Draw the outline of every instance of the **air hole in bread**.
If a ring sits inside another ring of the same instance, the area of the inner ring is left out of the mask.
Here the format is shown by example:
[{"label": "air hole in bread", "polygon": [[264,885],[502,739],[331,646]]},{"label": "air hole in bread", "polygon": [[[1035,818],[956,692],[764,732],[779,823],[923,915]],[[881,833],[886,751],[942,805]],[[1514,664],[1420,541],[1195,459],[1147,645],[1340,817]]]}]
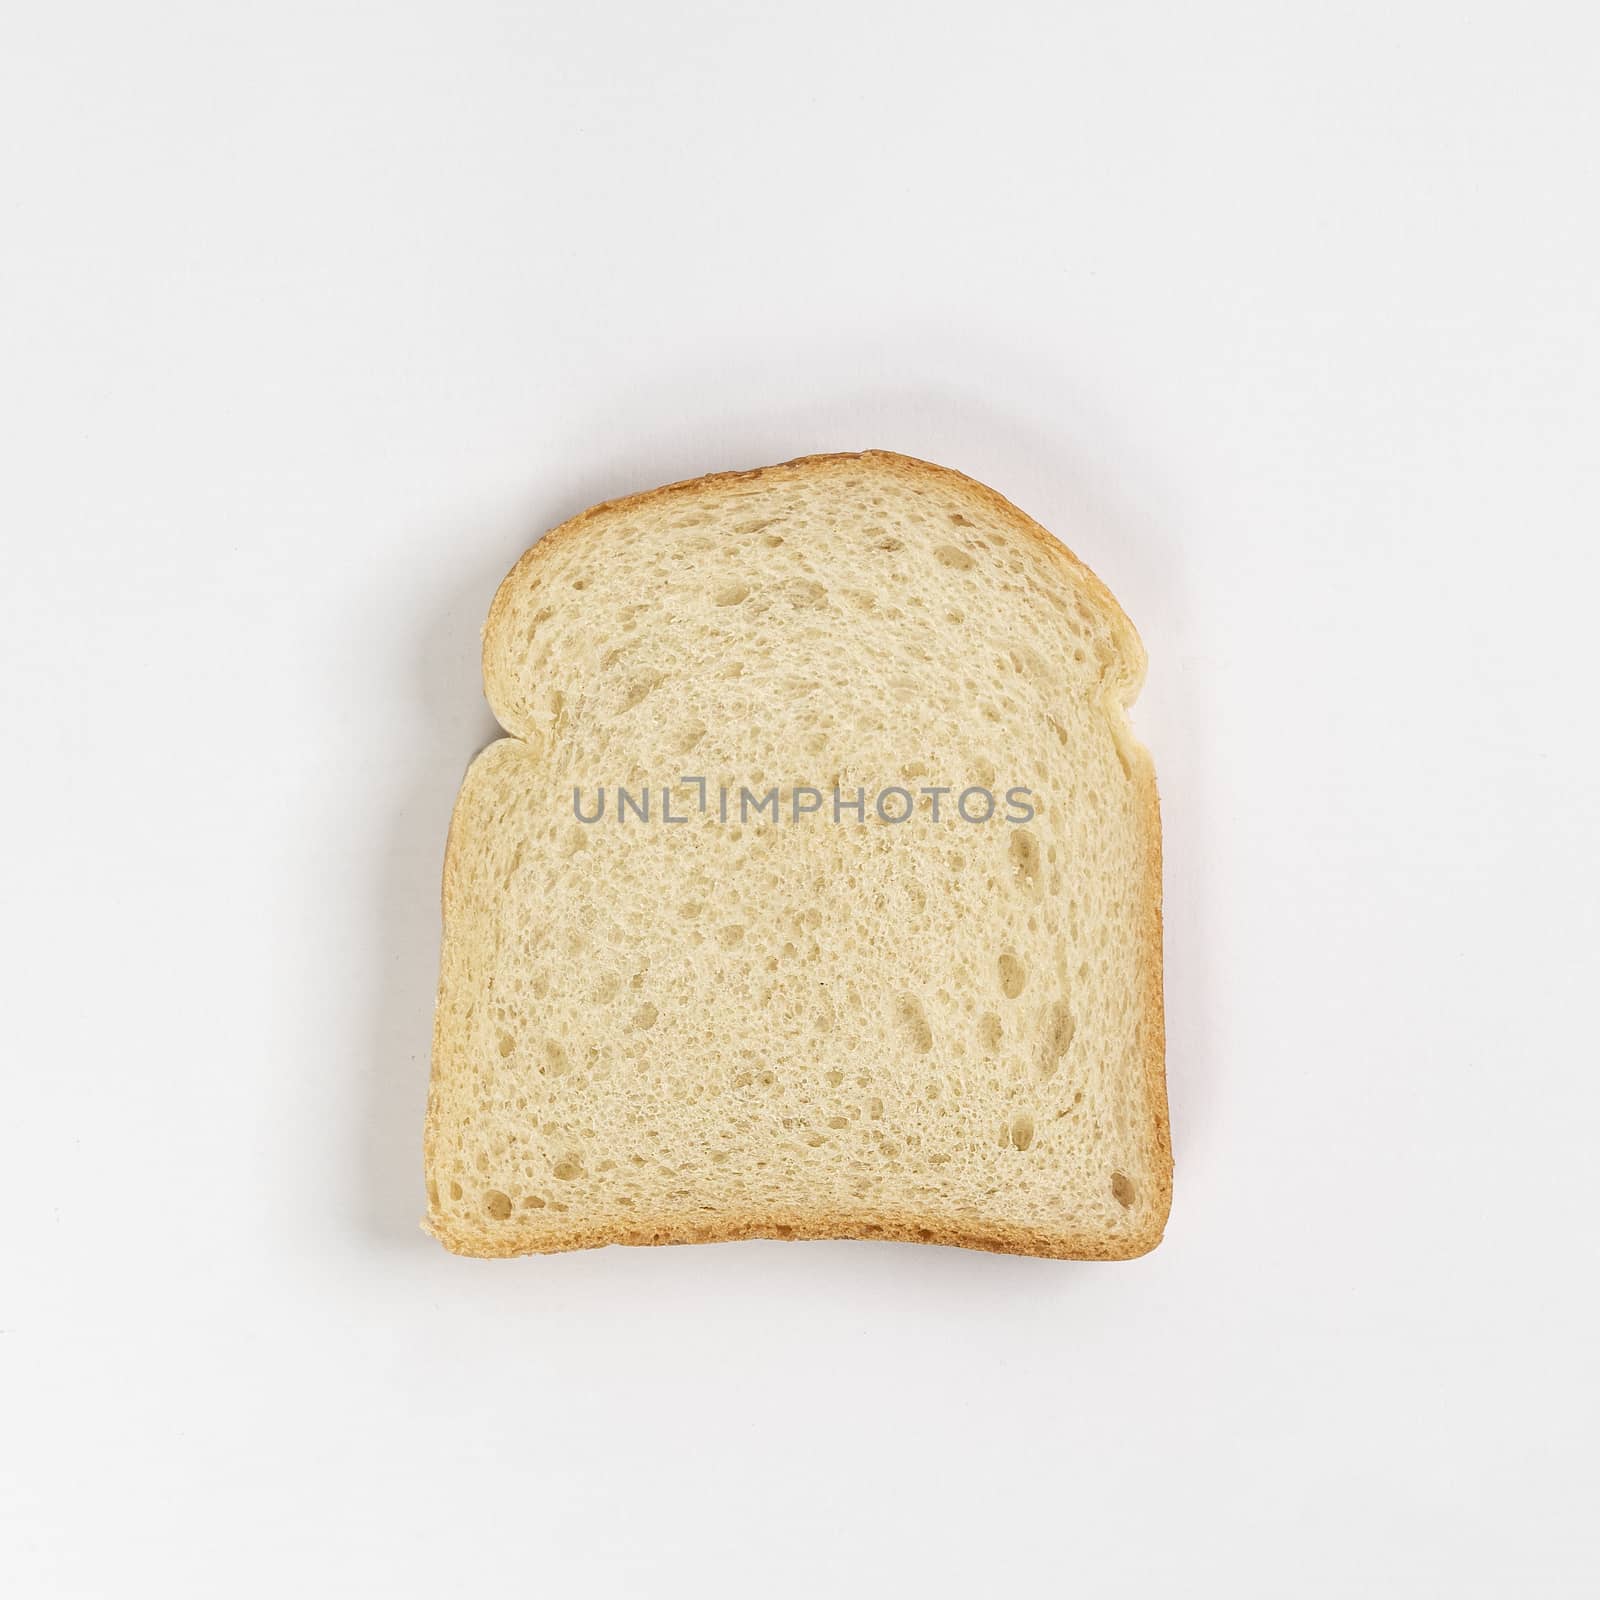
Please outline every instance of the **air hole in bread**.
[{"label": "air hole in bread", "polygon": [[1134,1202],[1136,1194],[1135,1187],[1131,1179],[1121,1172],[1114,1172],[1111,1179],[1111,1190],[1114,1197],[1123,1208],[1130,1208]]},{"label": "air hole in bread", "polygon": [[500,1190],[487,1190],[484,1196],[484,1207],[490,1217],[499,1222],[511,1217],[512,1203],[509,1197]]},{"label": "air hole in bread", "polygon": [[1026,982],[1026,970],[1022,962],[1012,953],[1008,951],[1000,954],[998,961],[999,982],[1002,993],[1009,999],[1016,999],[1022,992]]},{"label": "air hole in bread", "polygon": [[1032,1145],[1034,1134],[1034,1122],[1032,1117],[1025,1113],[1014,1118],[1010,1127],[1010,1142],[1018,1151],[1025,1151]]},{"label": "air hole in bread", "polygon": [[662,674],[652,673],[635,680],[630,686],[624,698],[622,709],[627,710],[634,708],[650,695],[662,682]]},{"label": "air hole in bread", "polygon": [[1040,867],[1040,847],[1036,836],[1026,828],[1017,827],[1013,830],[1009,848],[1012,861],[1018,876],[1031,887],[1036,882]]},{"label": "air hole in bread", "polygon": [[920,1053],[927,1053],[932,1047],[933,1035],[921,1001],[913,994],[902,994],[896,1001],[896,1018],[913,1049]]},{"label": "air hole in bread", "polygon": [[735,582],[723,585],[714,592],[714,603],[720,607],[738,605],[750,595],[749,586],[743,583]]},{"label": "air hole in bread", "polygon": [[959,571],[971,571],[976,565],[974,558],[966,551],[955,545],[946,544],[937,547],[934,552],[935,558],[941,565]]},{"label": "air hole in bread", "polygon": [[1040,1074],[1043,1080],[1053,1076],[1070,1048],[1076,1029],[1075,1018],[1066,1003],[1058,1000],[1051,1005],[1047,1017],[1040,1058]]}]

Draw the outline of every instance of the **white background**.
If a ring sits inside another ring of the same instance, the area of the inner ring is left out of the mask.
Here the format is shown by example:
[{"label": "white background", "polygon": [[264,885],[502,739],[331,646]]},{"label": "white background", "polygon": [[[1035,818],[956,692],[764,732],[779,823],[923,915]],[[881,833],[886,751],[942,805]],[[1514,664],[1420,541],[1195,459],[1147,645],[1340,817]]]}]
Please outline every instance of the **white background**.
[{"label": "white background", "polygon": [[[1572,1596],[1594,1594],[1596,962],[1595,545],[1600,526],[1600,245],[1593,10],[1590,6],[390,4],[8,5],[0,27],[4,974],[0,1316],[0,1590],[36,1596],[1071,1594]],[[1175,1209],[1160,1251],[1132,1265],[1073,1265],[886,1244],[752,1244],[483,1263],[453,1259],[416,1229],[442,847],[460,773],[492,729],[477,682],[477,631],[497,580],[537,533],[597,499],[712,470],[865,445],[929,456],[989,481],[1062,535],[1120,595],[1153,659],[1136,720],[1164,784]]]}]

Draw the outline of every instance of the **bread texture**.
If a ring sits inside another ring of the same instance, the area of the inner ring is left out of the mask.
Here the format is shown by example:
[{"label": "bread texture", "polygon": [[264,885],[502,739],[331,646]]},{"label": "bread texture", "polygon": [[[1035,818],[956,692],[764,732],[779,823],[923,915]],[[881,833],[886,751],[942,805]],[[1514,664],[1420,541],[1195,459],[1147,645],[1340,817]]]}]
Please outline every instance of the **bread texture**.
[{"label": "bread texture", "polygon": [[1161,1240],[1172,1194],[1162,1008],[1160,825],[1153,767],[1126,720],[1146,670],[1142,643],[1106,587],[1060,543],[998,494],[955,471],[875,450],[701,478],[595,507],[544,536],[523,556],[495,594],[482,640],[485,690],[505,733],[470,765],[450,827],[443,886],[444,938],[425,1140],[428,1231],[457,1253],[494,1257],[604,1245],[851,1237],[919,1241],[1053,1257],[1115,1259],[1140,1255]]}]

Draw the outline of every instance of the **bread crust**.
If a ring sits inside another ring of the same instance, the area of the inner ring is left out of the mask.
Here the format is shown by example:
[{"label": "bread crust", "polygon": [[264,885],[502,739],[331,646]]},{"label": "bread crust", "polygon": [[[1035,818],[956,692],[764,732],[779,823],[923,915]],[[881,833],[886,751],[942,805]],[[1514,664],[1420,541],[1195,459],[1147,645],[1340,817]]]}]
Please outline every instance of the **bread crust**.
[{"label": "bread crust", "polygon": [[[932,1217],[897,1214],[778,1211],[699,1222],[629,1216],[560,1230],[544,1225],[536,1233],[474,1227],[432,1208],[420,1226],[455,1254],[484,1258],[563,1252],[615,1244],[635,1246],[723,1242],[760,1238],[796,1240],[871,1239],[938,1244],[1000,1253],[1077,1260],[1135,1259],[1160,1244],[1171,1208],[1173,1162],[1166,1085],[1163,971],[1162,860],[1159,796],[1150,754],[1126,730],[1125,716],[1144,680],[1148,660],[1138,633],[1105,583],[1061,541],[994,489],[952,469],[893,452],[873,450],[802,457],[768,467],[711,474],[596,504],[545,534],[521,556],[496,591],[482,633],[486,695],[510,738],[538,740],[533,730],[515,728],[501,710],[510,697],[500,694],[495,642],[513,597],[559,542],[571,540],[599,518],[741,483],[792,481],[851,462],[868,462],[891,476],[956,486],[1071,568],[1103,612],[1117,641],[1116,676],[1106,684],[1109,711],[1119,722],[1119,739],[1137,795],[1143,862],[1140,950],[1144,993],[1140,1030],[1144,1097],[1152,1131],[1151,1167],[1157,1186],[1143,1231],[1118,1237],[990,1223],[944,1222]],[[425,1125],[424,1156],[431,1183],[439,1122],[437,1096],[443,1007],[436,1009],[433,1050],[435,1073]],[[448,931],[453,881],[460,858],[462,809],[458,801],[447,839],[441,906]]]},{"label": "bread crust", "polygon": [[802,1241],[853,1239],[944,1245],[996,1253],[1076,1260],[1126,1260],[1148,1253],[1160,1240],[1160,1233],[1115,1240],[1080,1234],[1062,1234],[998,1224],[960,1226],[898,1216],[815,1214],[776,1211],[756,1217],[730,1217],[704,1224],[627,1222],[541,1233],[535,1243],[453,1225],[446,1217],[425,1219],[422,1228],[456,1254],[483,1259],[498,1259],[530,1254],[551,1254],[612,1245],[643,1246],[732,1242],[755,1239]]}]

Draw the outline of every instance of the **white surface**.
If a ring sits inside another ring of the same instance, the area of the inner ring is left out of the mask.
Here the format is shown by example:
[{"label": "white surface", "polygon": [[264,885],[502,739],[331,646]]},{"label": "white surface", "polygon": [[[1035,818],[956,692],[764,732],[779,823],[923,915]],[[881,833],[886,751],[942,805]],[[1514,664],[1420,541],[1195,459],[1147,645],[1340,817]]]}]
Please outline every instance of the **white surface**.
[{"label": "white surface", "polygon": [[[1600,502],[1600,245],[1593,191],[1595,26],[1588,7],[329,5],[8,7],[1,53],[6,734],[5,1266],[0,1281],[0,1587],[9,1595],[917,1594],[1594,1594],[1596,777],[1593,640]],[[885,1245],[743,1245],[482,1264],[453,1260],[416,1230],[442,842],[457,780],[492,727],[477,684],[477,631],[497,579],[536,533],[594,500],[707,470],[872,444],[943,460],[994,484],[1066,538],[1125,601],[1153,658],[1136,723],[1158,760],[1167,818],[1169,1069],[1179,1174],[1167,1243],[1143,1262],[1098,1268]]]}]

